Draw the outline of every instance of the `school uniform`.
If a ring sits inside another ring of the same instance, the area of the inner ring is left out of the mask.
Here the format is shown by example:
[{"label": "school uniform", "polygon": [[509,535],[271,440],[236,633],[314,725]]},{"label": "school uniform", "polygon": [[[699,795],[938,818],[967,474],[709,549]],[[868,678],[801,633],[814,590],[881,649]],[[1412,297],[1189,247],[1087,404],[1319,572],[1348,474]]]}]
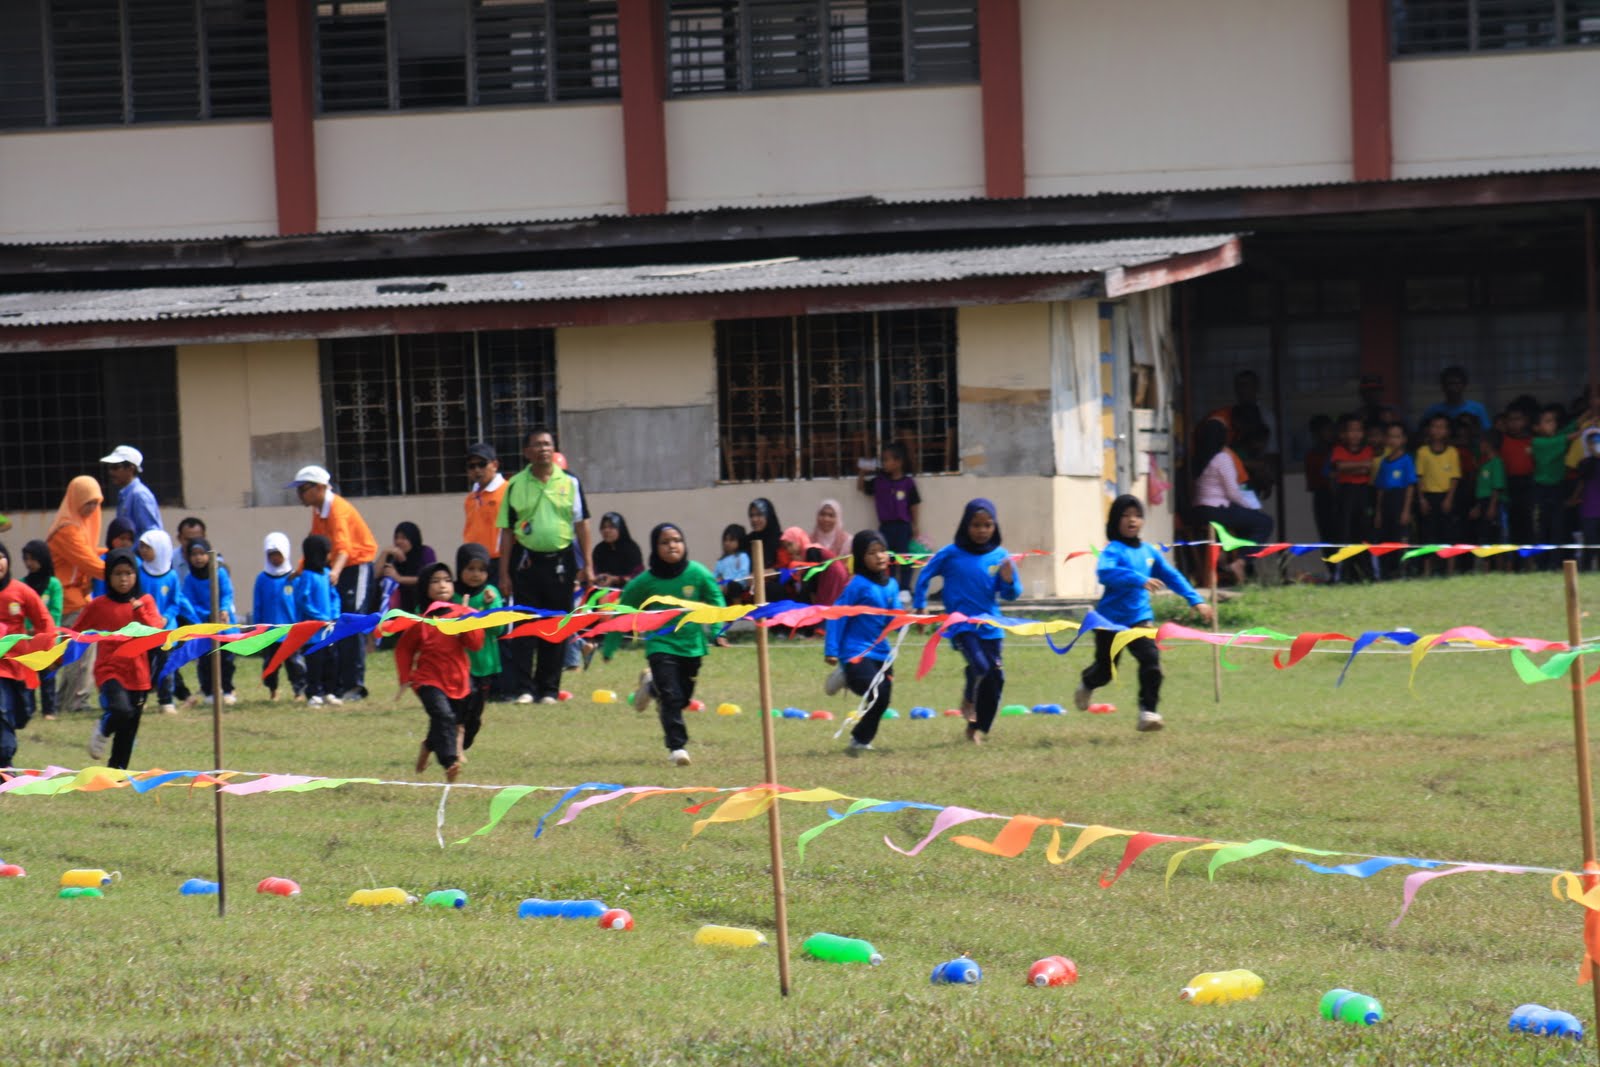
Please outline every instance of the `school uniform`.
[{"label": "school uniform", "polygon": [[434,754],[442,768],[449,769],[459,761],[457,727],[463,724],[465,704],[472,691],[470,652],[483,648],[485,636],[482,630],[447,635],[428,622],[417,622],[402,634],[395,651],[398,678],[401,685],[413,687],[430,721],[425,746]]},{"label": "school uniform", "polygon": [[[312,564],[309,560],[294,582],[291,593],[294,620],[332,622],[338,619],[340,611],[339,593],[324,569],[311,569]],[[336,646],[327,646],[305,654],[304,690],[308,699],[337,695],[339,652]]]},{"label": "school uniform", "polygon": [[[826,623],[825,656],[839,660],[849,690],[858,696],[866,696],[876,680],[877,686],[872,701],[852,730],[852,739],[859,745],[869,745],[874,738],[892,697],[893,670],[882,670],[891,650],[883,634],[890,621],[890,616],[864,614],[831,619]],[[839,606],[863,606],[894,611],[899,608],[899,585],[887,574],[882,582],[858,572],[847,584],[835,603]]]},{"label": "school uniform", "polygon": [[1420,507],[1418,525],[1421,544],[1451,544],[1456,538],[1453,502],[1447,508],[1446,503],[1453,488],[1458,489],[1462,476],[1462,467],[1458,448],[1449,444],[1440,452],[1425,444],[1416,451],[1416,470],[1419,492],[1428,504],[1427,514],[1422,514]]},{"label": "school uniform", "polygon": [[[502,658],[500,652],[500,638],[510,627],[500,626],[485,630],[482,648],[468,651],[470,682],[470,692],[459,711],[460,724],[465,728],[461,749],[470,749],[481,727],[483,713],[489,693],[502,670]],[[460,594],[454,599],[474,611],[492,610],[501,606],[502,600],[500,593],[491,582],[487,582],[473,594]]]},{"label": "school uniform", "polygon": [[[229,570],[214,557],[205,574],[197,574],[191,569],[181,582],[180,623],[236,622],[234,591]],[[225,649],[213,652],[208,648],[207,654],[220,657],[222,690],[225,696],[233,694],[235,666],[233,654]],[[197,668],[199,687],[203,695],[208,699],[213,696],[213,674],[208,661],[202,659]],[[210,573],[214,568],[218,576],[218,608],[220,617],[215,620],[211,618],[211,590]],[[214,646],[215,642],[207,640],[207,646]]]},{"label": "school uniform", "polygon": [[[1095,574],[1104,591],[1094,610],[1109,621],[1131,628],[1153,624],[1153,613],[1146,583],[1154,577],[1195,607],[1203,600],[1181,572],[1172,567],[1158,549],[1141,541],[1113,540],[1101,552]],[[1157,713],[1163,676],[1158,645],[1149,637],[1140,637],[1124,647],[1138,663],[1139,710]],[[1110,684],[1118,655],[1113,657],[1110,650],[1118,632],[1109,630],[1095,630],[1095,659],[1081,674],[1081,686],[1090,691]]]},{"label": "school uniform", "polygon": [[[682,714],[694,693],[698,672],[708,649],[704,625],[668,626],[642,635],[665,746],[669,752],[685,749],[690,739]],[[652,533],[652,565],[663,572],[647,569],[629,581],[618,598],[623,605],[640,608],[652,596],[668,596],[722,607],[726,603],[713,573],[701,564],[687,559],[675,574],[669,564],[663,569],[653,556],[658,527]],[[618,634],[607,634],[607,650],[612,652],[621,641]]]},{"label": "school uniform", "polygon": [[[150,664],[145,656],[119,656],[116,649],[127,639],[112,639],[102,642],[93,667],[93,675],[104,711],[99,731],[112,740],[107,767],[126,769],[137,737],[145,701],[151,688]],[[126,601],[119,601],[108,595],[91,600],[77,620],[76,628],[82,630],[117,631],[132,621],[155,628],[162,627],[162,618],[150,595],[137,595]]]},{"label": "school uniform", "polygon": [[[49,649],[54,645],[55,626],[44,603],[36,592],[22,580],[8,575],[0,584],[0,636],[32,632],[34,636],[12,646],[9,655],[13,656]],[[16,731],[25,728],[31,716],[31,706],[25,695],[40,685],[39,675],[11,658],[0,659],[0,767],[12,767],[17,747]]]}]

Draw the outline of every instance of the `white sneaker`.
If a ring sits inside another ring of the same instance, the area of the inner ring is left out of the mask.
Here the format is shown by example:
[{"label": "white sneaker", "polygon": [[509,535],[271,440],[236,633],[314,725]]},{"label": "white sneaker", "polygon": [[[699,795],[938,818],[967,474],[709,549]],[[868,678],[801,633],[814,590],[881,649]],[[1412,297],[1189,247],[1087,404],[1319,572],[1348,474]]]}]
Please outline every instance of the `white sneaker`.
[{"label": "white sneaker", "polygon": [[1163,727],[1163,720],[1158,712],[1141,709],[1138,715],[1136,729],[1141,732],[1160,731]]},{"label": "white sneaker", "polygon": [[308,707],[320,707],[324,706],[325,701],[323,697],[319,696],[310,696],[306,702]]},{"label": "white sneaker", "polygon": [[1077,710],[1081,712],[1087,712],[1092,698],[1092,690],[1085,686],[1079,685],[1075,691],[1074,696],[1074,705]]},{"label": "white sneaker", "polygon": [[101,732],[98,723],[93,728],[87,747],[90,757],[97,761],[103,759],[106,753],[110,739]]},{"label": "white sneaker", "polygon": [[237,697],[233,692],[224,693],[223,700],[224,705],[232,706],[237,704]]},{"label": "white sneaker", "polygon": [[[647,710],[655,698],[656,693],[650,671],[646,669],[641,673],[637,687],[635,691],[633,703],[635,710],[641,712]],[[673,758],[676,759],[676,752],[683,752],[677,749]],[[685,765],[688,757],[685,753]]]},{"label": "white sneaker", "polygon": [[848,750],[852,754],[864,751],[872,751],[873,747],[871,743],[864,743],[852,738]]},{"label": "white sneaker", "polygon": [[522,693],[515,699],[514,703],[520,705],[530,705],[535,702],[533,696],[528,693]]},{"label": "white sneaker", "polygon": [[343,704],[344,700],[337,696],[332,694],[330,694],[323,698],[323,702],[330,706],[339,706]]},{"label": "white sneaker", "polygon": [[171,703],[161,704],[160,709],[161,713],[169,715],[178,715],[178,710],[175,704]]},{"label": "white sneaker", "polygon": [[838,664],[827,677],[824,684],[824,691],[829,697],[838,694],[845,686],[847,682],[846,673],[843,664]]},{"label": "white sneaker", "polygon": [[548,696],[539,698],[537,702],[540,705],[554,705],[558,703],[557,697]]},{"label": "white sneaker", "polygon": [[672,750],[669,756],[670,761],[676,766],[688,766],[691,762],[691,758],[688,752],[683,749]]}]

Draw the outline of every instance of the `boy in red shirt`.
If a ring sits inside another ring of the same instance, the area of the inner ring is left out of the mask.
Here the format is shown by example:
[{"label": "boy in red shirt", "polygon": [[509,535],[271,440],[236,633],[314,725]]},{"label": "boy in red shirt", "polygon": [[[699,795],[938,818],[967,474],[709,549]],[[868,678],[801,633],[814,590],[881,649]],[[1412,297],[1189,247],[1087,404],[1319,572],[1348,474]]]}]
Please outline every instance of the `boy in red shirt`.
[{"label": "boy in red shirt", "polygon": [[[471,694],[471,676],[468,652],[482,650],[485,638],[483,630],[448,635],[427,622],[417,622],[404,632],[395,648],[399,684],[413,688],[429,718],[428,734],[420,747],[416,771],[425,772],[430,751],[444,769],[448,781],[455,782],[461,767],[460,746],[467,701]],[[427,605],[424,616],[449,615],[453,610],[450,605],[455,589],[449,565],[437,563],[419,572],[418,585],[424,591],[420,603]]]},{"label": "boy in red shirt", "polygon": [[[30,623],[35,637],[12,646],[11,656],[52,648],[54,643],[55,627],[49,612],[37,592],[21,579],[12,580],[10,555],[4,545],[0,543],[0,636],[26,633]],[[17,747],[15,731],[25,727],[30,717],[30,709],[25,696],[26,690],[39,687],[38,673],[9,658],[0,660],[0,767],[12,767]]]},{"label": "boy in red shirt", "polygon": [[1534,500],[1534,463],[1532,439],[1527,411],[1518,405],[1507,409],[1505,431],[1500,444],[1500,455],[1504,468],[1506,486],[1505,513],[1511,542],[1520,545],[1530,544],[1533,538]]},{"label": "boy in red shirt", "polygon": [[[138,731],[144,704],[151,687],[149,658],[143,654],[127,656],[116,654],[125,639],[100,642],[92,672],[107,714],[95,726],[88,747],[91,758],[98,760],[104,756],[108,740],[112,742],[107,767],[127,769]],[[117,631],[132,621],[157,629],[163,628],[163,618],[152,597],[139,594],[139,561],[131,549],[115,549],[106,555],[106,593],[90,601],[76,622],[77,630]]]},{"label": "boy in red shirt", "polygon": [[[1341,419],[1339,441],[1330,449],[1329,468],[1334,483],[1336,524],[1335,542],[1345,544],[1365,543],[1370,525],[1371,486],[1375,459],[1373,447],[1364,443],[1367,429],[1358,417],[1351,415]],[[1362,572],[1371,577],[1370,557],[1360,555],[1338,565],[1339,573],[1335,580],[1346,580],[1360,577]]]}]

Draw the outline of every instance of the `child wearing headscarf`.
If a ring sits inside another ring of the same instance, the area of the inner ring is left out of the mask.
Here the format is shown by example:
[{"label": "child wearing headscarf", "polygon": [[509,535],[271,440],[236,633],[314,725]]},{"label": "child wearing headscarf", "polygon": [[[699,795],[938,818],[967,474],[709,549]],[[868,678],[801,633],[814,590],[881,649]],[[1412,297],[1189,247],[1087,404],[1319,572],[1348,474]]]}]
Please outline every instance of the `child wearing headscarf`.
[{"label": "child wearing headscarf", "polygon": [[[460,754],[466,703],[472,692],[470,653],[480,650],[486,641],[483,629],[454,634],[446,633],[430,623],[414,622],[401,636],[395,650],[399,685],[414,689],[430,721],[427,735],[421,745],[416,766],[418,773],[425,772],[430,754],[437,759],[449,782],[457,780],[463,761]],[[418,576],[418,602],[426,616],[451,614],[450,603],[456,592],[449,565],[437,562],[423,569]]]},{"label": "child wearing headscarf", "polygon": [[[62,584],[55,575],[53,561],[48,545],[43,540],[30,540],[22,548],[22,558],[26,570],[25,583],[39,595],[55,626],[60,627],[62,615]],[[48,721],[56,719],[55,668],[38,673],[38,689],[28,689],[25,694],[30,716],[36,699],[42,718]]]},{"label": "child wearing headscarf", "polygon": [[[327,571],[332,547],[330,539],[323,535],[314,534],[305,538],[302,545],[302,562],[300,576],[294,583],[292,595],[295,622],[311,621],[332,622],[339,618],[341,606],[338,592]],[[308,706],[341,705],[343,700],[335,693],[340,641],[305,653],[305,692]]]},{"label": "child wearing headscarf", "polygon": [[[152,529],[141,535],[135,552],[141,562],[140,586],[150,596],[162,618],[162,628],[170,629],[178,626],[180,615],[198,616],[192,609],[184,610],[180,579],[171,564],[172,548],[170,536],[160,529]],[[169,656],[169,651],[158,646],[148,652],[151,673],[161,713],[177,714],[174,692],[174,675],[162,676],[162,669]]]},{"label": "child wearing headscarf", "polygon": [[[1023,591],[1017,568],[1004,549],[994,504],[984,497],[968,501],[952,543],[934,554],[920,573],[913,591],[913,609],[921,613],[926,607],[930,582],[935,576],[943,579],[942,595],[945,611],[969,616],[996,615],[997,597],[1015,601]],[[947,629],[951,643],[966,661],[966,680],[961,710],[968,723],[965,736],[970,743],[983,744],[997,714],[1004,684],[1002,653],[1003,631],[989,624],[962,622]]]},{"label": "child wearing headscarf", "polygon": [[[764,556],[763,564],[766,574],[755,576],[755,580],[764,581],[766,597],[769,602],[785,598],[781,582],[776,573],[781,566],[779,562],[782,528],[774,506],[770,500],[764,497],[753,500],[749,506],[747,514],[750,528],[749,544],[760,542]],[[755,554],[751,548],[752,567]]]},{"label": "child wearing headscarf", "polygon": [[[1097,579],[1106,591],[1094,609],[1109,621],[1125,627],[1152,626],[1153,620],[1149,593],[1170,589],[1183,597],[1208,622],[1214,613],[1183,575],[1168,563],[1160,551],[1140,540],[1144,518],[1143,502],[1129,494],[1116,497],[1109,510],[1106,528],[1107,546],[1099,556]],[[1125,646],[1139,664],[1139,715],[1135,728],[1144,732],[1159,730],[1164,726],[1158,708],[1162,675],[1158,645],[1149,637],[1139,637]],[[1084,670],[1074,698],[1077,709],[1087,711],[1094,690],[1110,682],[1116,659],[1110,653],[1117,631],[1096,628],[1094,662]]]},{"label": "child wearing headscarf", "polygon": [[[110,744],[107,767],[127,769],[151,683],[149,661],[145,656],[117,656],[116,650],[127,638],[104,640],[103,654],[96,658],[93,677],[106,713],[98,720],[88,743],[89,756],[96,760],[103,759]],[[105,565],[106,593],[87,604],[78,620],[76,629],[114,632],[133,622],[159,629],[163,620],[151,597],[140,594],[139,561],[132,551],[121,547],[108,553]]]},{"label": "child wearing headscarf", "polygon": [[[119,548],[125,548],[136,551],[136,530],[129,520],[117,516],[105,529],[105,535],[107,551]],[[104,578],[94,580],[91,590],[91,596],[96,597],[104,594]]]},{"label": "child wearing headscarf", "polygon": [[[217,558],[206,538],[195,538],[184,549],[189,572],[181,581],[180,625],[207,622],[236,623],[235,600],[229,569]],[[227,650],[215,651],[208,649],[208,655],[220,656],[221,668],[222,699],[224,704],[233,705],[237,700],[234,690],[234,655]],[[213,674],[208,660],[198,665],[199,688],[206,699],[213,697]],[[218,582],[218,618],[211,618],[211,580],[215,568]]]},{"label": "child wearing headscarf", "polygon": [[[103,547],[100,543],[103,495],[98,482],[92,476],[80,475],[72,479],[45,537],[63,588],[63,625],[73,627],[91,596],[94,579],[104,577]],[[61,706],[68,710],[87,707],[92,695],[92,672],[97,646],[91,644],[77,661],[59,669],[59,694]]]},{"label": "child wearing headscarf", "polygon": [[[0,636],[32,632],[34,637],[17,643],[11,650],[13,655],[52,648],[54,642],[55,625],[42,599],[28,582],[12,578],[10,552],[0,543]],[[39,687],[40,679],[34,671],[11,658],[0,659],[0,767],[13,767],[17,744],[15,731],[25,727],[31,714],[31,707],[25,696],[28,690]]]},{"label": "child wearing headscarf", "polygon": [[818,548],[826,559],[838,559],[851,555],[852,535],[844,528],[840,501],[829,498],[822,501],[818,509],[811,537],[813,545]]},{"label": "child wearing headscarf", "polygon": [[[686,767],[691,761],[687,748],[689,737],[682,713],[692,698],[701,661],[707,652],[706,628],[696,623],[678,627],[669,625],[643,634],[648,667],[642,673],[633,700],[635,710],[643,712],[655,701],[671,763]],[[648,569],[631,580],[623,589],[619,602],[637,609],[653,596],[664,596],[721,606],[725,603],[713,573],[688,557],[686,544],[680,527],[664,522],[651,529]],[[606,635],[607,651],[614,649],[621,636],[614,633]]]},{"label": "child wearing headscarf", "polygon": [[[263,543],[264,570],[257,577],[253,591],[253,623],[273,626],[288,625],[296,621],[293,594],[295,581],[289,539],[285,533],[275,531],[265,536]],[[300,699],[304,691],[305,665],[303,657],[297,654],[289,658],[285,663],[294,698]],[[271,700],[278,700],[279,669],[275,669],[262,678]],[[264,654],[272,656],[271,647]]]},{"label": "child wearing headscarf", "polygon": [[[471,690],[461,709],[458,749],[463,752],[470,748],[481,727],[482,717],[489,693],[502,669],[499,639],[510,627],[500,626],[485,630],[483,647],[468,652],[470,668]],[[464,544],[458,548],[456,560],[455,602],[464,605],[472,611],[488,611],[500,607],[502,597],[490,578],[493,567],[488,548],[476,542]]]},{"label": "child wearing headscarf", "polygon": [[808,536],[800,527],[790,527],[782,533],[779,551],[779,569],[791,572],[784,593],[791,598],[820,606],[828,606],[835,602],[849,580],[849,573],[842,561],[834,559],[814,574],[810,573],[828,558],[822,549],[812,544]]},{"label": "child wearing headscarf", "polygon": [[[871,749],[882,715],[891,703],[893,672],[884,665],[891,652],[882,635],[890,620],[890,615],[863,614],[830,619],[826,626],[825,662],[835,666],[824,687],[830,696],[846,686],[858,696],[873,696],[862,718],[853,726],[849,751],[853,754]],[[875,530],[856,532],[850,547],[855,573],[836,602],[840,606],[861,606],[897,612],[899,585],[893,578],[885,535]]]}]

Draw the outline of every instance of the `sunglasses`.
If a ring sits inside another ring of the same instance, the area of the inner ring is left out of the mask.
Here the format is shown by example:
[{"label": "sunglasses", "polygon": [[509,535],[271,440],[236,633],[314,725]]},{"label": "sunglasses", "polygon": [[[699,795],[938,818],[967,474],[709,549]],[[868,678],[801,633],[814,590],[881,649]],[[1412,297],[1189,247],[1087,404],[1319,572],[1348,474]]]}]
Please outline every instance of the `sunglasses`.
[{"label": "sunglasses", "polygon": [[487,467],[487,461],[480,459],[469,459],[466,464],[467,470],[478,469],[482,469]]}]

